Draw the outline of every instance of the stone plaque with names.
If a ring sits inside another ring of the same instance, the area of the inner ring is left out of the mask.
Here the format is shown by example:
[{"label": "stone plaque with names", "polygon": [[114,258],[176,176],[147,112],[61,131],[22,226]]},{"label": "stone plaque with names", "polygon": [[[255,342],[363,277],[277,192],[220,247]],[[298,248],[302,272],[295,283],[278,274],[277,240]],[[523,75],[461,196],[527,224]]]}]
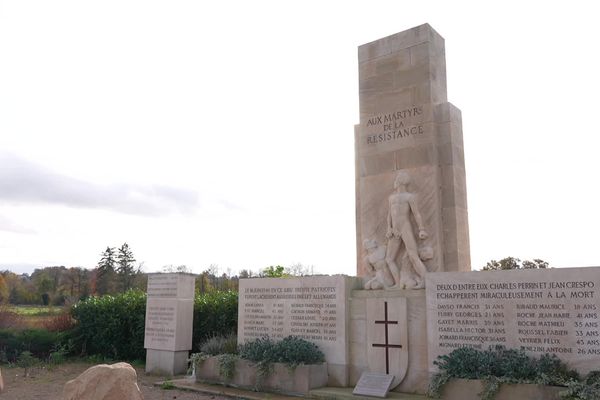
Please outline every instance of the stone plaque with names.
[{"label": "stone plaque with names", "polygon": [[266,278],[240,279],[239,288],[238,323],[238,340],[240,344],[266,336],[279,341],[291,334],[316,344],[325,355],[328,366],[331,384],[345,385],[347,381],[348,347],[347,311],[350,292],[356,284],[355,279],[344,275],[289,278]]},{"label": "stone plaque with names", "polygon": [[583,374],[597,368],[600,354],[600,267],[574,268],[498,271],[488,271],[461,273],[433,273],[427,275],[427,300],[429,368],[432,373],[437,369],[432,363],[440,355],[448,354],[456,348],[469,347],[485,350],[492,346],[501,345],[507,348],[521,349],[532,355],[555,354]]},{"label": "stone plaque with names", "polygon": [[171,273],[157,273],[148,275],[144,346],[147,350],[146,361],[146,372],[172,375],[184,372],[187,368],[188,350],[192,349],[192,333],[195,277],[191,274]]},{"label": "stone plaque with names", "polygon": [[369,372],[362,373],[358,382],[353,391],[353,395],[360,395],[384,398],[386,398],[394,379],[394,376],[381,373]]}]

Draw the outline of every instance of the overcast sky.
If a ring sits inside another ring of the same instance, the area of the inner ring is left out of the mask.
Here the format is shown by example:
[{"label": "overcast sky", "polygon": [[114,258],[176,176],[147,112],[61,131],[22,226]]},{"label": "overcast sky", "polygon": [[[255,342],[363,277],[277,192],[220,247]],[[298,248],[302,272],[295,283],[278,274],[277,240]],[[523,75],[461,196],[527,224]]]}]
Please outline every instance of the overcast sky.
[{"label": "overcast sky", "polygon": [[0,268],[31,272],[34,267],[55,265],[95,267],[104,248],[127,242],[146,271],[156,271],[169,264],[185,264],[197,273],[216,263],[222,270],[261,269],[269,265],[302,263],[321,273],[355,273],[354,124],[359,123],[357,46],[427,22],[446,39],[448,100],[462,110],[473,268],[502,257],[541,258],[556,267],[600,266],[598,243],[600,220],[598,97],[600,90],[599,26],[594,2],[302,1],[118,1],[0,0]]}]

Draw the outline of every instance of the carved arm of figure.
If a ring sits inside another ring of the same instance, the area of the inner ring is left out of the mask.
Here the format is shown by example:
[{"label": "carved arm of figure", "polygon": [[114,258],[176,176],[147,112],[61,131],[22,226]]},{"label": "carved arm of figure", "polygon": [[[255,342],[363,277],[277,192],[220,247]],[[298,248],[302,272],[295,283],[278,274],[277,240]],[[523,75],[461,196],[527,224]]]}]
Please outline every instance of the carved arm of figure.
[{"label": "carved arm of figure", "polygon": [[364,264],[366,265],[366,269],[367,275],[371,278],[375,277],[376,272],[374,267],[369,260],[369,259],[368,255],[363,258],[363,259]]},{"label": "carved arm of figure", "polygon": [[423,223],[422,218],[420,213],[414,196],[411,196],[409,200],[409,204],[412,211],[419,230],[418,235],[419,239],[423,240],[428,238],[428,234],[425,229]]}]

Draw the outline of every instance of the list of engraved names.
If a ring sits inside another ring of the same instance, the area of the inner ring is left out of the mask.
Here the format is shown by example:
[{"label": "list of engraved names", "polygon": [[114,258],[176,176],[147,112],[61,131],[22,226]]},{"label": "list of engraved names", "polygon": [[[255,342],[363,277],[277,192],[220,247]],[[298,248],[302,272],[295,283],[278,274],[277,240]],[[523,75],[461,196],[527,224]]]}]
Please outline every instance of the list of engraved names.
[{"label": "list of engraved names", "polygon": [[311,287],[245,287],[240,295],[240,301],[245,317],[243,323],[241,335],[247,340],[268,336],[278,340],[291,334],[313,342],[326,341],[335,341],[337,333],[337,303],[338,295],[336,286],[313,286]]},{"label": "list of engraved names", "polygon": [[430,360],[442,354],[446,354],[459,347],[468,347],[483,349],[497,345],[520,349],[534,355],[555,354],[585,368],[587,360],[600,355],[600,268],[575,268],[559,270],[478,272],[449,274],[445,277],[435,276],[428,283],[427,293],[430,352]]}]

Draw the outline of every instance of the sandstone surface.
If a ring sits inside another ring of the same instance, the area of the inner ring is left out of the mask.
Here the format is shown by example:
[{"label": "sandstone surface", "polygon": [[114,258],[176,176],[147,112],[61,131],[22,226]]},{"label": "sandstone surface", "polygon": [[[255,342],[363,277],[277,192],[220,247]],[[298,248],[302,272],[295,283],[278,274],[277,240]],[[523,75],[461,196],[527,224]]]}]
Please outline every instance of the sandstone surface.
[{"label": "sandstone surface", "polygon": [[88,369],[76,378],[66,383],[63,392],[63,400],[144,400],[137,383],[137,375],[135,369],[130,365],[126,363],[117,363],[111,365],[103,364],[94,366]]}]

